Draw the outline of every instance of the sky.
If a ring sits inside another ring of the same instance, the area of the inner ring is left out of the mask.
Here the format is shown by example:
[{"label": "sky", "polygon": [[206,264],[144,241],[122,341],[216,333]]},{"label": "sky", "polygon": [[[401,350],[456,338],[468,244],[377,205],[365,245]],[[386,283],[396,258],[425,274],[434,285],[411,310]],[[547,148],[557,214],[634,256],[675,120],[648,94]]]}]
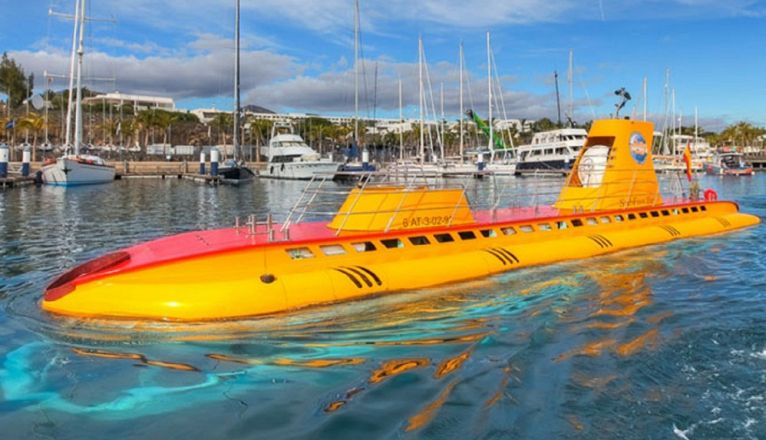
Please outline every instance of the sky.
[{"label": "sky", "polygon": [[[633,97],[622,114],[643,117],[643,78],[648,84],[647,108],[651,118],[664,122],[667,71],[670,77],[668,90],[675,90],[676,116],[684,125],[692,125],[696,107],[702,128],[717,130],[740,120],[766,126],[766,79],[766,0],[360,0],[361,22],[360,116],[399,117],[398,81],[402,81],[405,118],[419,117],[418,36],[422,36],[432,93],[427,93],[428,106],[440,114],[440,91],[443,86],[446,119],[459,117],[459,44],[463,43],[465,56],[464,107],[475,107],[482,117],[488,112],[487,57],[486,35],[489,31],[501,96],[493,110],[495,116],[520,119],[557,118],[554,71],[558,71],[563,113],[570,106],[567,74],[570,49],[574,55],[573,94],[574,119],[581,122],[613,113],[616,88],[625,87]],[[88,3],[88,17],[112,21],[91,21],[86,28],[85,84],[91,89],[174,97],[179,108],[233,108],[234,0],[101,0]],[[342,115],[354,115],[354,0],[242,0],[242,104],[256,104],[276,111]],[[43,72],[66,74],[72,41],[72,22],[47,12],[74,13],[74,0],[0,0],[0,47],[36,76],[36,91],[44,90]],[[51,88],[64,89],[66,80],[54,79]]]}]

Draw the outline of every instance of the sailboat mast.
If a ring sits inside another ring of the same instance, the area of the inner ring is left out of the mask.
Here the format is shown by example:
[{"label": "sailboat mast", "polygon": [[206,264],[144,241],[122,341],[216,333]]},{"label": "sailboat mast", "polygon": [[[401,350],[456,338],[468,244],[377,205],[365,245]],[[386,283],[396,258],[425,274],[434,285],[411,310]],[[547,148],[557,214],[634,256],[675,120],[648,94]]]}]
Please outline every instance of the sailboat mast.
[{"label": "sailboat mast", "polygon": [[354,40],[354,60],[355,92],[355,105],[354,128],[354,143],[355,147],[358,147],[359,135],[359,58],[359,29],[360,25],[359,20],[360,11],[359,10],[359,1],[357,0],[355,2]]},{"label": "sailboat mast", "polygon": [[399,91],[399,130],[400,150],[399,154],[400,160],[403,160],[404,156],[403,138],[404,126],[403,112],[402,91],[402,81],[400,76],[398,85]]},{"label": "sailboat mast", "polygon": [[43,102],[44,104],[44,127],[45,145],[47,146],[49,142],[49,129],[48,125],[49,119],[49,106],[47,100],[50,94],[50,89],[51,79],[48,74],[47,69],[44,73],[44,78],[46,82],[45,99]]},{"label": "sailboat mast", "polygon": [[74,154],[79,156],[79,150],[83,135],[82,116],[82,89],[81,85],[82,69],[84,54],[84,36],[86,0],[82,0],[81,5],[80,23],[77,56],[78,59],[76,73],[76,97],[75,120],[74,149]]},{"label": "sailboat mast", "polygon": [[441,134],[440,142],[441,152],[440,150],[441,155],[441,159],[444,160],[445,156],[445,144],[444,146],[445,141],[444,132],[445,128],[444,123],[445,118],[444,107],[444,84],[443,81],[440,85],[440,102],[441,118],[439,122],[439,127]]},{"label": "sailboat mast", "polygon": [[420,134],[419,157],[420,162],[423,163],[425,158],[424,157],[425,140],[424,125],[424,96],[423,73],[423,45],[422,36],[419,36],[419,101],[420,123]]},{"label": "sailboat mast", "polygon": [[645,76],[643,80],[643,121],[647,121],[647,116],[648,96],[648,80],[646,76]]},{"label": "sailboat mast", "polygon": [[463,90],[463,68],[464,70],[463,61],[464,56],[463,53],[463,42],[461,41],[460,45],[459,58],[459,106],[459,123],[460,135],[459,144],[460,162],[463,163],[464,145],[464,113]]},{"label": "sailboat mast", "polygon": [[233,138],[234,158],[237,162],[241,159],[239,138],[240,122],[240,110],[241,106],[240,97],[240,0],[236,0],[235,25],[235,55],[234,78],[234,94],[235,102],[233,118]]},{"label": "sailboat mast", "polygon": [[557,108],[558,122],[558,126],[560,129],[562,125],[561,120],[561,112],[560,97],[559,90],[558,75],[557,71],[554,71],[554,78],[556,97]]},{"label": "sailboat mast", "polygon": [[70,62],[69,83],[68,90],[67,113],[66,120],[65,145],[67,149],[71,147],[72,143],[72,123],[73,101],[76,59],[78,29],[80,18],[80,0],[75,0],[75,12],[74,21]]},{"label": "sailboat mast", "polygon": [[492,74],[491,51],[490,33],[488,31],[486,35],[487,49],[488,93],[488,115],[489,137],[488,147],[491,153],[493,149],[494,133],[492,119]]},{"label": "sailboat mast", "polygon": [[672,123],[671,127],[672,127],[671,135],[672,149],[671,154],[675,155],[677,154],[675,141],[674,137],[676,133],[676,112],[675,114],[676,106],[676,100],[675,89],[672,89],[671,100],[672,98]]},{"label": "sailboat mast", "polygon": [[695,105],[695,114],[694,118],[695,122],[694,137],[694,150],[696,153],[697,147],[697,140],[699,135],[698,116],[698,109]]},{"label": "sailboat mast", "polygon": [[574,64],[573,57],[573,50],[570,49],[569,56],[568,82],[569,103],[568,118],[572,121],[574,120],[573,107],[574,107],[573,96],[573,79],[574,71],[573,62]]}]

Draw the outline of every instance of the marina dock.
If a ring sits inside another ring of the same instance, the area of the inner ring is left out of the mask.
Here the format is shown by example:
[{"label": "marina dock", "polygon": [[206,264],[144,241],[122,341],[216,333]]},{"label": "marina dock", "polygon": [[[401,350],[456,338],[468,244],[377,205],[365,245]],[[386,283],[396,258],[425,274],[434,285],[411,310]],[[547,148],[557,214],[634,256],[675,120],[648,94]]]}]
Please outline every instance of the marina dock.
[{"label": "marina dock", "polygon": [[31,185],[35,183],[35,179],[33,177],[13,176],[9,176],[5,178],[0,178],[0,189],[12,188]]},{"label": "marina dock", "polygon": [[[121,161],[109,163],[116,168],[115,180],[134,179],[181,179],[204,184],[216,185],[220,183],[220,176],[202,175],[197,173],[199,164],[195,162],[139,161]],[[0,178],[0,189],[8,189],[36,184],[35,175],[43,166],[42,162],[35,162],[30,165],[30,175],[26,177],[22,176],[17,173],[11,174],[5,178]],[[253,170],[258,170],[264,168],[262,163],[251,162],[246,165]],[[21,168],[21,162],[10,163],[12,170],[17,170]],[[208,163],[206,170],[211,169]]]}]

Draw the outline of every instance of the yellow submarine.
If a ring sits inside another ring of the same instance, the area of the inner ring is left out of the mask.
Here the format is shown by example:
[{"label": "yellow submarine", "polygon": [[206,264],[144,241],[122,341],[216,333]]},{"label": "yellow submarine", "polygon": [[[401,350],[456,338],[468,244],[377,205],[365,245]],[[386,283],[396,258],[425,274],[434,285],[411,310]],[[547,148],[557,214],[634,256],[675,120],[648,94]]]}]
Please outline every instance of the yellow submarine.
[{"label": "yellow submarine", "polygon": [[727,232],[759,224],[759,217],[741,213],[736,202],[718,200],[712,189],[700,196],[695,188],[679,200],[663,200],[651,156],[652,123],[622,119],[596,120],[555,203],[549,206],[497,207],[487,210],[471,210],[464,189],[363,182],[351,190],[331,221],[250,222],[232,228],[184,233],[139,244],[84,263],[59,276],[47,288],[40,304],[45,311],[66,316],[184,321],[232,319],[290,311],[315,305],[332,303],[461,281],[531,266],[592,257],[621,250],[687,238]]}]

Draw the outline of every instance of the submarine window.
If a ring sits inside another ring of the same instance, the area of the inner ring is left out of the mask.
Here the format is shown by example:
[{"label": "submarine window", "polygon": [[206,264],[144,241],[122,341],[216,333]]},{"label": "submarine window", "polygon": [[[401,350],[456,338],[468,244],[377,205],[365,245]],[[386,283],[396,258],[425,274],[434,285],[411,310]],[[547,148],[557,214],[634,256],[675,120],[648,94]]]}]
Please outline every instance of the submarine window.
[{"label": "submarine window", "polygon": [[689,209],[687,208],[682,208],[682,212],[685,214],[688,214],[689,213]]},{"label": "submarine window", "polygon": [[639,215],[639,217],[643,219],[648,218],[648,214],[645,212],[640,212]]},{"label": "submarine window", "polygon": [[493,238],[497,236],[497,234],[495,230],[493,229],[484,229],[480,231],[481,235],[486,238]]},{"label": "submarine window", "polygon": [[630,213],[629,215],[628,213],[628,220],[630,220],[631,221],[636,219],[636,215],[634,213]]},{"label": "submarine window", "polygon": [[534,228],[530,225],[523,225],[518,227],[521,232],[528,233],[534,232]]},{"label": "submarine window", "polygon": [[582,219],[573,219],[572,221],[572,225],[575,227],[579,227],[583,226],[583,224]]},{"label": "submarine window", "polygon": [[696,207],[692,207],[691,210],[693,212],[698,212],[698,208],[695,206]]},{"label": "submarine window", "polygon": [[614,216],[614,220],[617,222],[622,222],[624,221],[624,217],[623,216],[619,214]]},{"label": "submarine window", "polygon": [[404,246],[403,242],[399,239],[397,238],[395,239],[387,239],[381,240],[381,242],[385,247],[389,249],[398,248],[403,248]]},{"label": "submarine window", "polygon": [[700,208],[702,211],[706,211],[706,209],[707,211],[706,206],[702,205],[704,206],[700,206]]},{"label": "submarine window", "polygon": [[592,217],[591,218],[587,218],[587,220],[586,220],[588,225],[597,225],[598,223],[596,219]]},{"label": "submarine window", "polygon": [[341,255],[346,254],[345,249],[340,245],[319,245],[320,249],[324,255],[329,256]]},{"label": "submarine window", "polygon": [[562,230],[564,230],[568,228],[568,223],[565,221],[559,221],[556,223],[557,229]]},{"label": "submarine window", "polygon": [[662,210],[661,213],[664,216],[669,216],[670,214],[668,210]]},{"label": "submarine window", "polygon": [[676,208],[675,207],[672,211],[673,216],[674,215],[678,215],[680,214],[680,210]]},{"label": "submarine window", "polygon": [[543,231],[551,231],[552,229],[551,225],[547,223],[542,223],[538,224],[538,230]]},{"label": "submarine window", "polygon": [[430,243],[427,237],[423,236],[416,236],[412,237],[409,237],[409,241],[414,245],[420,246],[421,245],[429,245]]},{"label": "submarine window", "polygon": [[516,232],[514,228],[512,227],[503,227],[505,228],[501,228],[501,232],[505,235],[507,236],[516,234]]},{"label": "submarine window", "polygon": [[471,240],[476,238],[475,232],[471,231],[461,231],[457,233],[462,240]]},{"label": "submarine window", "polygon": [[376,249],[375,245],[371,242],[367,241],[365,242],[359,242],[353,243],[351,244],[354,249],[358,252],[366,252],[375,251]]},{"label": "submarine window", "polygon": [[454,242],[454,239],[451,234],[446,233],[443,233],[439,234],[435,234],[434,236],[435,240],[439,243],[445,243]]},{"label": "submarine window", "polygon": [[601,216],[599,219],[601,223],[606,224],[612,223],[610,217],[606,216]]},{"label": "submarine window", "polygon": [[660,215],[661,214],[657,211],[651,211],[651,213],[650,213],[652,217],[659,217]]},{"label": "submarine window", "polygon": [[297,248],[285,249],[290,258],[296,260],[301,259],[305,259],[314,258],[314,254],[309,248],[305,247]]}]

